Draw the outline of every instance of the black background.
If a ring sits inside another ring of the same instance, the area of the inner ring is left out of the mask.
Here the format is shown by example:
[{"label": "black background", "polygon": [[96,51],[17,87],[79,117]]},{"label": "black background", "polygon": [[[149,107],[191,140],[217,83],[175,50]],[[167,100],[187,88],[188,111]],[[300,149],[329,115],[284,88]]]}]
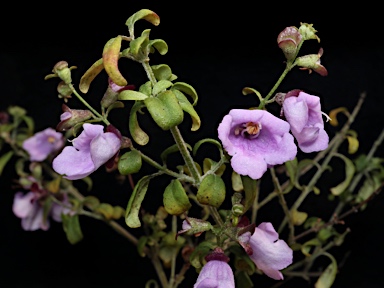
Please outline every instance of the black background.
[{"label": "black background", "polygon": [[[199,97],[197,110],[202,120],[202,129],[189,134],[190,121],[187,117],[181,127],[187,142],[192,144],[203,137],[216,138],[217,125],[230,108],[246,108],[257,103],[253,95],[242,96],[241,89],[249,85],[266,95],[284,69],[284,57],[276,43],[276,36],[287,26],[299,26],[301,22],[313,23],[322,43],[312,40],[304,43],[302,54],[315,54],[321,46],[325,50],[321,61],[330,74],[326,77],[296,69],[288,74],[278,91],[286,92],[292,89],[302,89],[321,98],[323,112],[328,112],[334,108],[344,106],[352,110],[361,92],[367,91],[367,98],[352,128],[358,132],[360,143],[359,153],[366,153],[383,127],[382,109],[384,104],[381,86],[384,76],[384,53],[382,47],[380,18],[374,15],[379,8],[371,6],[348,7],[339,11],[320,3],[302,6],[288,2],[283,5],[265,4],[261,5],[222,2],[217,6],[206,6],[193,2],[173,4],[160,1],[135,1],[140,3],[119,4],[111,3],[81,7],[64,3],[60,6],[23,6],[22,12],[17,12],[19,7],[10,10],[10,15],[1,19],[1,76],[0,109],[4,111],[11,103],[25,107],[36,122],[36,132],[59,122],[62,101],[56,97],[57,79],[45,81],[44,76],[50,73],[55,63],[62,59],[79,68],[72,72],[75,85],[91,64],[100,58],[104,44],[112,37],[129,34],[125,22],[130,15],[142,8],[151,9],[161,17],[160,25],[156,27],[141,19],[136,26],[136,37],[144,29],[151,29],[151,38],[161,38],[167,42],[170,51],[165,55],[153,54],[150,64],[168,64],[181,81],[189,83],[197,90]],[[1,224],[0,241],[0,287],[143,287],[146,280],[155,275],[147,259],[139,258],[134,247],[104,224],[82,217],[81,222],[85,239],[74,247],[68,243],[60,224],[53,222],[49,231],[26,232],[21,229],[20,221],[11,211],[14,191],[10,189],[14,175],[13,168],[9,164],[0,181]],[[384,198],[380,194],[364,212],[346,218],[346,224],[352,231],[347,237],[345,245],[334,253],[342,259],[342,253],[351,252],[342,268],[333,287],[384,287],[382,276],[384,249],[382,245]],[[131,191],[127,183],[120,185],[114,182],[111,175],[104,177],[103,169],[98,169],[94,179],[95,194],[104,201],[125,206]],[[158,130],[150,120],[143,119],[142,129],[149,131],[151,141],[147,148],[148,154],[156,158],[160,151],[172,143],[170,135]],[[138,86],[145,81],[145,74],[139,64],[128,61],[121,61],[120,67],[129,82]],[[85,98],[96,107],[106,88],[105,75],[99,75]],[[127,109],[112,114],[112,121],[127,136]],[[310,210],[319,215],[333,210],[312,200]],[[151,199],[144,202],[151,210],[151,202],[161,198],[161,184],[153,189]],[[192,270],[180,287],[192,287],[196,274]],[[337,184],[333,176],[343,172],[341,168],[322,179],[329,185]],[[279,212],[264,212],[264,221],[275,221]],[[295,287],[312,287],[313,283],[299,281]],[[69,102],[70,108],[82,108],[74,98]],[[255,286],[269,285],[275,281],[261,280]],[[327,124],[326,129],[332,137],[336,129]],[[382,147],[377,155],[384,156]],[[133,230],[133,234],[139,235],[140,230]]]}]

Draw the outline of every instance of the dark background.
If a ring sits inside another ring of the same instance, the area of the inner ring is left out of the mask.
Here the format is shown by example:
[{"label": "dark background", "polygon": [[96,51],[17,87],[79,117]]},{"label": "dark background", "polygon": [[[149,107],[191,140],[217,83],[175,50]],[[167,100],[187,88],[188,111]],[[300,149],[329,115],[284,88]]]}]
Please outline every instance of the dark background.
[{"label": "dark background", "polygon": [[[11,105],[19,105],[26,108],[36,122],[36,131],[55,126],[59,121],[62,100],[58,99],[56,91],[57,79],[43,80],[57,61],[66,60],[70,66],[78,66],[73,72],[75,87],[85,71],[100,57],[105,43],[112,37],[129,34],[125,22],[130,15],[142,8],[151,9],[160,16],[161,22],[158,28],[143,20],[136,23],[136,37],[145,29],[151,29],[151,38],[161,38],[167,42],[170,51],[165,55],[153,54],[150,64],[168,64],[181,81],[189,83],[197,90],[199,97],[197,109],[202,120],[202,129],[189,134],[190,121],[188,116],[181,126],[187,142],[192,144],[203,137],[216,138],[217,125],[230,108],[246,108],[257,103],[254,95],[242,96],[241,89],[247,86],[257,89],[264,95],[270,90],[284,68],[284,57],[276,42],[277,35],[287,26],[299,26],[301,22],[313,23],[322,43],[311,40],[304,44],[302,54],[315,54],[321,46],[324,50],[322,64],[328,69],[329,75],[325,77],[296,69],[288,75],[278,90],[284,92],[297,88],[320,97],[323,111],[327,112],[343,105],[351,111],[363,91],[367,91],[367,98],[352,128],[358,133],[360,142],[359,153],[366,153],[383,127],[383,96],[381,86],[384,76],[384,54],[381,43],[382,25],[375,13],[379,8],[360,6],[338,11],[321,3],[309,7],[285,3],[283,7],[272,3],[258,7],[250,4],[220,2],[219,6],[209,7],[193,2],[173,4],[161,1],[135,1],[140,3],[117,4],[111,3],[82,8],[67,4],[60,6],[23,6],[22,12],[17,12],[19,7],[10,10],[10,15],[1,19],[1,76],[0,111]],[[0,179],[1,226],[0,239],[0,287],[143,287],[146,280],[154,273],[147,259],[139,258],[134,247],[104,224],[91,219],[81,218],[84,240],[75,246],[68,244],[60,224],[52,222],[49,231],[26,232],[21,229],[20,221],[11,211],[14,191],[10,189],[15,174],[10,164]],[[384,198],[379,194],[364,212],[346,218],[346,224],[352,231],[347,237],[345,245],[335,252],[341,262],[343,254],[349,252],[349,257],[341,267],[334,287],[384,287],[382,276],[384,249],[382,245]],[[98,169],[94,179],[95,194],[104,201],[125,207],[131,191],[127,183],[120,185],[114,182],[112,176],[104,177],[103,169]],[[146,151],[155,158],[171,142],[171,137],[155,128],[152,122],[143,117],[142,127],[150,134],[151,139]],[[124,59],[119,66],[129,82],[138,86],[146,81],[145,74],[138,64]],[[106,88],[105,73],[97,77],[85,99],[97,106]],[[127,136],[127,109],[112,114],[113,123]],[[322,214],[333,210],[313,202],[313,213]],[[196,275],[192,270],[181,287],[191,287]],[[343,172],[342,168],[323,179],[329,184],[336,184],[334,176]],[[264,220],[274,222],[277,213],[265,211]],[[82,108],[74,98],[68,103],[73,108]],[[269,285],[275,281],[261,280],[254,286]],[[337,130],[326,123],[327,130],[332,137]],[[313,287],[300,280],[295,287]],[[153,201],[161,192],[158,188],[158,193],[151,195]],[[382,147],[376,155],[384,156]],[[143,203],[150,209],[149,199]]]}]

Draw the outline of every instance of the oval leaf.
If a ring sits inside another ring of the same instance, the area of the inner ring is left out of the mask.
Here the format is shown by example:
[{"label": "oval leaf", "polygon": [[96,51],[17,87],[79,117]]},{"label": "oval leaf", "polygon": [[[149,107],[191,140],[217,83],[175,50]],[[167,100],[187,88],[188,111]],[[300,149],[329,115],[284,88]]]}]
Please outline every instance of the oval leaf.
[{"label": "oval leaf", "polygon": [[161,55],[165,55],[168,51],[168,46],[166,42],[164,40],[160,39],[157,39],[149,41],[149,46],[152,47],[156,48],[156,49]]},{"label": "oval leaf", "polygon": [[153,72],[155,76],[155,77],[158,81],[163,80],[170,80],[172,73],[171,69],[168,65],[164,64],[158,64],[160,65],[155,65],[151,66]]},{"label": "oval leaf", "polygon": [[153,86],[152,93],[155,96],[164,90],[165,90],[173,85],[174,84],[170,81],[166,80],[160,80]]},{"label": "oval leaf", "polygon": [[76,214],[72,216],[68,214],[62,214],[61,216],[63,228],[64,232],[66,233],[67,239],[71,244],[75,244],[82,240],[83,239],[83,235],[81,229],[79,221],[79,217],[78,214]]},{"label": "oval leaf", "polygon": [[148,96],[140,92],[132,90],[122,90],[118,95],[118,99],[121,100],[143,100],[147,98],[148,98]]},{"label": "oval leaf", "polygon": [[166,188],[163,195],[163,201],[164,207],[167,212],[172,215],[180,215],[188,210],[192,206],[186,193],[182,185],[179,180],[175,179],[170,182],[170,183]]},{"label": "oval leaf", "polygon": [[336,260],[331,254],[325,252],[325,253],[322,254],[324,255],[331,259],[332,262],[327,267],[323,272],[316,282],[314,287],[317,288],[331,288],[335,280],[338,268]]}]

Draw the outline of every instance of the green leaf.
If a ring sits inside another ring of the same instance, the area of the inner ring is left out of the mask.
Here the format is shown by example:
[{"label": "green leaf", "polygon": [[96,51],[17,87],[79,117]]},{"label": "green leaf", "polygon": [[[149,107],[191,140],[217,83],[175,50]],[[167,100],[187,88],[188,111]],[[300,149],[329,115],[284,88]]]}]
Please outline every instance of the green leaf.
[{"label": "green leaf", "polygon": [[145,249],[146,245],[148,241],[148,237],[146,236],[141,236],[138,240],[137,246],[137,250],[139,254],[141,257],[145,257],[146,256]]},{"label": "green leaf", "polygon": [[298,169],[298,162],[297,158],[292,159],[294,160],[287,161],[285,162],[285,166],[287,170],[287,173],[290,179],[291,183],[295,183],[296,179],[296,177]]},{"label": "green leaf", "polygon": [[350,183],[353,178],[355,171],[355,167],[352,161],[344,155],[338,153],[334,155],[344,160],[345,166],[345,180],[341,182],[341,183],[334,187],[330,188],[331,193],[336,196],[340,195],[340,194],[346,190]]},{"label": "green leaf", "polygon": [[202,241],[192,252],[190,256],[190,261],[191,265],[197,269],[203,267],[204,259],[204,258],[211,250],[215,248],[215,244],[212,243],[208,241]]},{"label": "green leaf", "polygon": [[83,239],[83,235],[81,229],[79,221],[79,216],[76,214],[72,216],[67,214],[63,214],[61,215],[62,219],[63,229],[66,234],[68,240],[71,244],[75,244],[82,240]]},{"label": "green leaf", "polygon": [[166,42],[164,40],[160,39],[157,39],[149,41],[149,46],[152,47],[156,48],[156,49],[161,55],[165,55],[168,51],[168,46]]},{"label": "green leaf", "polygon": [[232,171],[231,178],[232,185],[232,189],[237,192],[243,191],[244,189],[244,187],[241,178],[240,174],[239,174],[234,171]]},{"label": "green leaf", "polygon": [[130,55],[131,53],[134,57],[138,57],[141,50],[143,54],[147,53],[149,39],[150,29],[147,29],[143,31],[141,36],[135,39],[130,42]]},{"label": "green leaf", "polygon": [[114,209],[112,205],[108,203],[101,203],[95,210],[95,212],[97,212],[101,214],[105,217],[105,219],[109,220],[113,218],[114,213]]},{"label": "green leaf", "polygon": [[34,131],[34,121],[32,117],[28,116],[23,116],[22,118],[23,120],[26,124],[28,128],[28,134],[31,134],[32,135]]},{"label": "green leaf", "polygon": [[128,18],[125,24],[127,27],[128,25],[129,32],[131,37],[134,36],[134,26],[135,22],[141,19],[143,19],[151,23],[157,27],[160,23],[160,19],[158,15],[154,12],[148,9],[141,9]]},{"label": "green leaf", "polygon": [[[169,154],[177,152],[179,152],[179,148],[178,148],[177,144],[175,144],[167,148],[162,152],[160,156],[163,163],[165,164],[166,162],[166,160]],[[192,147],[187,143],[186,144],[187,148],[191,151],[192,151]]]},{"label": "green leaf", "polygon": [[128,227],[133,228],[137,228],[141,226],[141,223],[138,216],[140,211],[142,201],[143,201],[147,191],[149,184],[150,180],[156,176],[157,175],[147,175],[142,178],[137,182],[130,198],[127,205],[125,217],[125,221]]},{"label": "green leaf", "polygon": [[193,99],[193,101],[192,105],[194,106],[196,105],[198,100],[198,96],[196,90],[190,85],[186,83],[182,82],[177,82],[173,84],[172,90],[174,89],[183,92],[188,95]]},{"label": "green leaf", "polygon": [[293,210],[292,213],[292,218],[293,224],[299,226],[303,224],[306,220],[308,216],[309,215],[305,212],[301,212],[296,210]]},{"label": "green leaf", "polygon": [[118,164],[118,169],[121,175],[127,175],[136,173],[140,171],[142,165],[142,161],[141,154],[138,150],[133,150],[123,154],[119,159]]},{"label": "green leaf", "polygon": [[323,272],[316,282],[314,287],[317,288],[331,288],[335,280],[338,268],[337,262],[335,258],[330,254],[326,252],[325,252],[321,255],[327,256],[331,261],[331,262]]},{"label": "green leaf", "polygon": [[172,75],[172,73],[171,69],[168,65],[164,64],[161,64],[157,65],[152,65],[151,67],[156,79],[159,81],[162,80],[170,80]]},{"label": "green leaf", "polygon": [[94,196],[90,195],[88,196],[86,196],[83,201],[83,205],[92,210],[96,209],[96,207],[100,205],[100,202],[98,198]]},{"label": "green leaf", "polygon": [[250,288],[254,287],[253,282],[250,278],[250,276],[244,271],[236,271],[235,274],[236,283],[237,287],[246,288]]},{"label": "green leaf", "polygon": [[260,92],[253,88],[249,87],[245,87],[244,89],[243,87],[242,94],[245,95],[246,95],[254,93],[258,96],[259,99],[262,99],[262,97],[260,93]]},{"label": "green leaf", "polygon": [[183,120],[184,113],[174,93],[169,90],[167,90],[157,95],[157,97],[150,97],[144,100],[146,106],[153,119],[158,125],[158,126],[164,130],[167,130],[180,124]]},{"label": "green leaf", "polygon": [[140,92],[132,90],[122,90],[118,95],[118,99],[121,100],[143,100],[147,98],[148,98],[148,96]]},{"label": "green leaf", "polygon": [[150,96],[152,96],[152,85],[151,81],[147,81],[147,82],[141,85],[139,89],[139,93],[140,92],[144,94],[149,97]]},{"label": "green leaf", "polygon": [[311,256],[310,252],[311,248],[318,246],[322,246],[320,245],[322,244],[320,240],[316,238],[314,238],[306,242],[301,246],[301,250],[304,255],[307,256]]},{"label": "green leaf", "polygon": [[201,124],[201,121],[199,116],[195,110],[193,106],[188,100],[184,94],[178,90],[173,90],[171,89],[176,96],[177,100],[178,100],[181,107],[183,111],[187,112],[190,115],[192,119],[192,124],[191,131],[195,131],[199,129]]},{"label": "green leaf", "polygon": [[220,142],[214,139],[210,138],[206,138],[197,142],[194,146],[192,152],[195,157],[197,153],[197,151],[203,143],[209,143],[213,144],[218,147],[219,151],[220,151],[220,155],[223,155],[223,150],[221,145]]},{"label": "green leaf", "polygon": [[244,211],[245,212],[251,207],[254,202],[256,197],[258,193],[259,186],[258,185],[258,181],[251,178],[250,177],[241,175],[241,177],[245,193],[244,203],[243,204],[245,208]]},{"label": "green leaf", "polygon": [[5,166],[11,158],[13,156],[14,152],[12,151],[8,151],[7,153],[3,154],[0,158],[0,175],[1,175]]},{"label": "green leaf", "polygon": [[[384,181],[384,169],[380,171],[375,171],[370,174],[367,174],[362,186],[360,187],[358,192],[356,196],[356,203],[360,203],[369,198],[376,190],[380,188],[380,187]],[[365,210],[365,205],[361,206],[361,210]]]},{"label": "green leaf", "polygon": [[170,81],[166,80],[159,80],[153,87],[152,92],[153,96],[155,96],[161,92],[167,89],[173,85],[174,84]]},{"label": "green leaf", "polygon": [[181,183],[178,179],[173,179],[170,183],[165,189],[163,196],[163,201],[164,207],[167,212],[172,215],[180,215],[188,210],[192,206],[189,200],[188,196]]},{"label": "green leaf", "polygon": [[359,142],[357,138],[352,136],[347,136],[348,144],[348,152],[349,154],[353,154],[356,153],[359,147]]},{"label": "green leaf", "polygon": [[137,117],[137,113],[140,109],[144,107],[143,103],[141,102],[136,102],[132,107],[130,112],[129,121],[129,127],[130,133],[133,139],[137,144],[142,145],[146,145],[149,141],[149,136],[143,131],[139,125]]},{"label": "green leaf", "polygon": [[201,182],[197,192],[197,201],[201,204],[205,205],[209,205],[218,208],[222,204],[225,199],[226,191],[224,182],[221,177],[215,174],[210,174],[205,176]]},{"label": "green leaf", "polygon": [[215,172],[214,173],[219,176],[222,176],[226,168],[225,164],[221,164],[218,168],[216,167],[218,162],[214,161],[213,160],[209,158],[205,158],[203,161],[203,170],[204,174],[208,173],[213,170],[212,169],[212,168],[216,168]]}]

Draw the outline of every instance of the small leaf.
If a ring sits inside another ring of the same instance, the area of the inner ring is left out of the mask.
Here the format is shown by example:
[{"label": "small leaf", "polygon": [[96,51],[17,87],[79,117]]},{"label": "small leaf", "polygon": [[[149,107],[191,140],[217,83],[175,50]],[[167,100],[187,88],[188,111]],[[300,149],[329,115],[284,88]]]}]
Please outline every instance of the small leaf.
[{"label": "small leaf", "polygon": [[137,150],[133,150],[123,154],[119,159],[118,164],[118,169],[120,173],[120,174],[125,175],[133,174],[139,172],[141,168],[142,164],[142,160],[141,153]]},{"label": "small leaf", "polygon": [[100,203],[99,199],[94,196],[90,195],[88,196],[86,196],[83,201],[83,205],[87,207],[92,210],[93,210],[100,205]]},{"label": "small leaf", "polygon": [[296,210],[293,210],[292,213],[292,218],[293,224],[298,226],[303,224],[306,220],[308,216],[309,215],[305,212],[301,212]]},{"label": "small leaf", "polygon": [[306,256],[311,256],[310,251],[313,247],[317,246],[321,246],[321,241],[319,239],[315,238],[312,239],[304,243],[301,247],[301,252]]},{"label": "small leaf", "polygon": [[138,37],[130,42],[130,55],[131,53],[134,57],[138,57],[140,52],[140,51],[145,54],[145,53],[149,52],[147,51],[148,47],[147,47],[149,40],[150,29],[147,29],[143,31],[141,36],[139,37]]},{"label": "small leaf", "polygon": [[148,241],[148,237],[146,236],[141,236],[138,240],[137,246],[137,250],[139,254],[141,257],[145,257],[146,256],[145,249],[146,245]]},{"label": "small leaf", "polygon": [[186,83],[182,82],[176,82],[175,84],[174,82],[172,89],[178,90],[192,97],[193,101],[192,105],[195,106],[197,102],[198,98],[198,96],[196,90],[190,85]]},{"label": "small leaf", "polygon": [[34,121],[32,117],[28,116],[23,116],[22,118],[23,120],[26,124],[28,128],[28,134],[33,134],[34,130]]},{"label": "small leaf", "polygon": [[140,92],[144,94],[149,97],[150,96],[152,95],[152,85],[151,81],[147,81],[147,82],[141,85],[139,89],[139,93]]},{"label": "small leaf", "polygon": [[202,241],[192,252],[190,256],[190,262],[193,267],[197,269],[203,267],[205,259],[204,261],[204,259],[207,254],[214,248],[215,248],[215,244],[210,242],[211,241]]},{"label": "small leaf", "polygon": [[296,179],[296,177],[298,170],[298,162],[297,158],[292,159],[294,160],[287,161],[285,162],[285,166],[287,170],[287,175],[289,176],[291,183],[295,183]]},{"label": "small leaf", "polygon": [[108,203],[101,203],[95,210],[95,212],[97,212],[101,214],[108,220],[112,219],[112,218],[114,214],[114,210],[113,206]]},{"label": "small leaf", "polygon": [[160,23],[160,19],[158,15],[154,12],[148,9],[141,9],[128,18],[125,24],[128,27],[130,34],[131,37],[134,36],[134,26],[135,22],[141,19],[143,19],[151,23],[157,27]]},{"label": "small leaf", "polygon": [[149,141],[149,136],[143,131],[139,125],[137,117],[137,112],[142,108],[145,106],[142,102],[136,102],[132,107],[130,112],[129,121],[129,130],[131,134],[132,137],[137,144],[142,145],[146,145]]},{"label": "small leaf", "polygon": [[91,83],[94,79],[104,68],[103,60],[102,58],[98,60],[85,72],[85,74],[81,77],[80,81],[79,88],[82,93],[87,93],[89,89]]},{"label": "small leaf", "polygon": [[125,217],[125,221],[128,227],[133,228],[137,228],[141,226],[141,223],[138,216],[140,211],[142,201],[143,201],[147,191],[149,184],[150,180],[156,176],[154,175],[147,175],[142,178],[137,182],[130,198],[127,205]]},{"label": "small leaf", "polygon": [[79,216],[76,214],[72,216],[67,214],[62,214],[61,217],[62,219],[63,229],[66,234],[68,240],[71,244],[75,244],[82,240],[83,239],[83,235],[81,229],[79,221]]},{"label": "small leaf", "polygon": [[262,99],[262,97],[260,93],[260,92],[253,88],[250,87],[246,87],[242,89],[242,94],[245,95],[251,94],[253,93],[257,95],[259,99]]},{"label": "small leaf", "polygon": [[132,90],[122,90],[118,95],[118,99],[121,100],[143,100],[147,98],[148,98],[148,96],[140,92]]},{"label": "small leaf", "polygon": [[339,122],[338,124],[337,116],[339,113],[343,113],[344,114],[348,117],[350,115],[347,108],[345,107],[340,107],[335,109],[334,109],[329,112],[329,115],[328,115],[331,119],[329,123],[334,126],[338,126]]},{"label": "small leaf", "polygon": [[241,176],[242,181],[245,193],[244,202],[243,204],[245,208],[244,211],[245,212],[252,206],[258,193],[259,188],[258,181],[251,178],[247,176]]},{"label": "small leaf", "polygon": [[187,112],[191,117],[192,119],[192,124],[191,131],[195,131],[199,129],[201,124],[201,121],[199,116],[195,110],[193,106],[188,100],[184,94],[178,90],[172,90],[173,92],[176,96],[183,111]]},{"label": "small leaf", "polygon": [[331,288],[335,280],[338,268],[336,259],[330,254],[326,252],[322,254],[324,255],[331,259],[332,262],[327,267],[323,272],[316,282],[314,287],[317,288]]},{"label": "small leaf", "polygon": [[119,219],[125,215],[125,211],[122,207],[118,206],[114,206],[113,208],[113,212],[112,217],[113,219],[117,220]]},{"label": "small leaf", "polygon": [[338,153],[334,155],[344,160],[345,166],[345,180],[340,183],[337,186],[330,188],[331,193],[336,196],[340,195],[340,194],[346,190],[354,176],[355,172],[355,167],[352,161],[344,155]]},{"label": "small leaf", "polygon": [[168,46],[166,42],[164,40],[160,39],[157,39],[149,41],[149,46],[154,47],[155,47],[158,52],[162,55],[165,55],[168,51]]},{"label": "small leaf", "polygon": [[240,174],[239,174],[234,171],[232,171],[231,178],[232,185],[232,189],[237,192],[243,191],[244,189],[244,187],[241,178]]},{"label": "small leaf", "polygon": [[226,191],[224,182],[221,177],[215,174],[210,174],[205,176],[201,182],[197,192],[197,200],[200,204],[209,205],[214,207],[219,208],[225,199]]},{"label": "small leaf", "polygon": [[126,86],[128,83],[126,79],[122,75],[118,67],[118,63],[120,52],[122,38],[120,34],[119,36],[111,39],[105,44],[102,57],[104,65],[105,70],[112,81],[116,84],[120,86]]},{"label": "small leaf", "polygon": [[348,144],[348,152],[349,154],[353,154],[356,153],[359,147],[359,142],[357,138],[352,136],[347,136]]},{"label": "small leaf", "polygon": [[[179,148],[178,148],[177,144],[175,144],[167,148],[162,152],[160,156],[163,163],[165,164],[166,162],[166,160],[169,154],[177,152],[179,152]],[[186,143],[187,148],[188,148],[191,152],[192,148],[189,144]]]},{"label": "small leaf", "polygon": [[155,96],[161,92],[167,89],[173,85],[174,84],[170,81],[166,80],[159,80],[153,87],[152,92],[153,96]]},{"label": "small leaf", "polygon": [[178,179],[173,179],[170,183],[165,189],[163,196],[163,201],[164,207],[167,212],[172,215],[180,215],[188,210],[192,206],[189,200],[188,196],[181,183]]},{"label": "small leaf", "polygon": [[10,160],[14,153],[13,151],[8,151],[7,153],[3,154],[0,158],[0,175],[1,175],[5,166],[9,161]]},{"label": "small leaf", "polygon": [[[210,171],[211,171],[212,168],[216,166],[218,162],[214,161],[213,160],[209,158],[205,158],[203,161],[203,170],[204,174],[205,174]],[[221,176],[224,172],[226,168],[225,164],[221,164],[220,167],[216,168],[215,173],[216,175]]]},{"label": "small leaf", "polygon": [[219,149],[220,153],[220,155],[223,155],[223,150],[221,145],[220,142],[214,139],[210,138],[204,138],[206,139],[199,140],[194,146],[192,152],[195,157],[197,153],[197,151],[202,144],[205,143],[209,143],[213,144]]},{"label": "small leaf", "polygon": [[159,81],[162,80],[167,80],[171,81],[172,72],[170,67],[168,65],[164,64],[161,64],[157,65],[152,65],[151,67],[156,79]]}]

